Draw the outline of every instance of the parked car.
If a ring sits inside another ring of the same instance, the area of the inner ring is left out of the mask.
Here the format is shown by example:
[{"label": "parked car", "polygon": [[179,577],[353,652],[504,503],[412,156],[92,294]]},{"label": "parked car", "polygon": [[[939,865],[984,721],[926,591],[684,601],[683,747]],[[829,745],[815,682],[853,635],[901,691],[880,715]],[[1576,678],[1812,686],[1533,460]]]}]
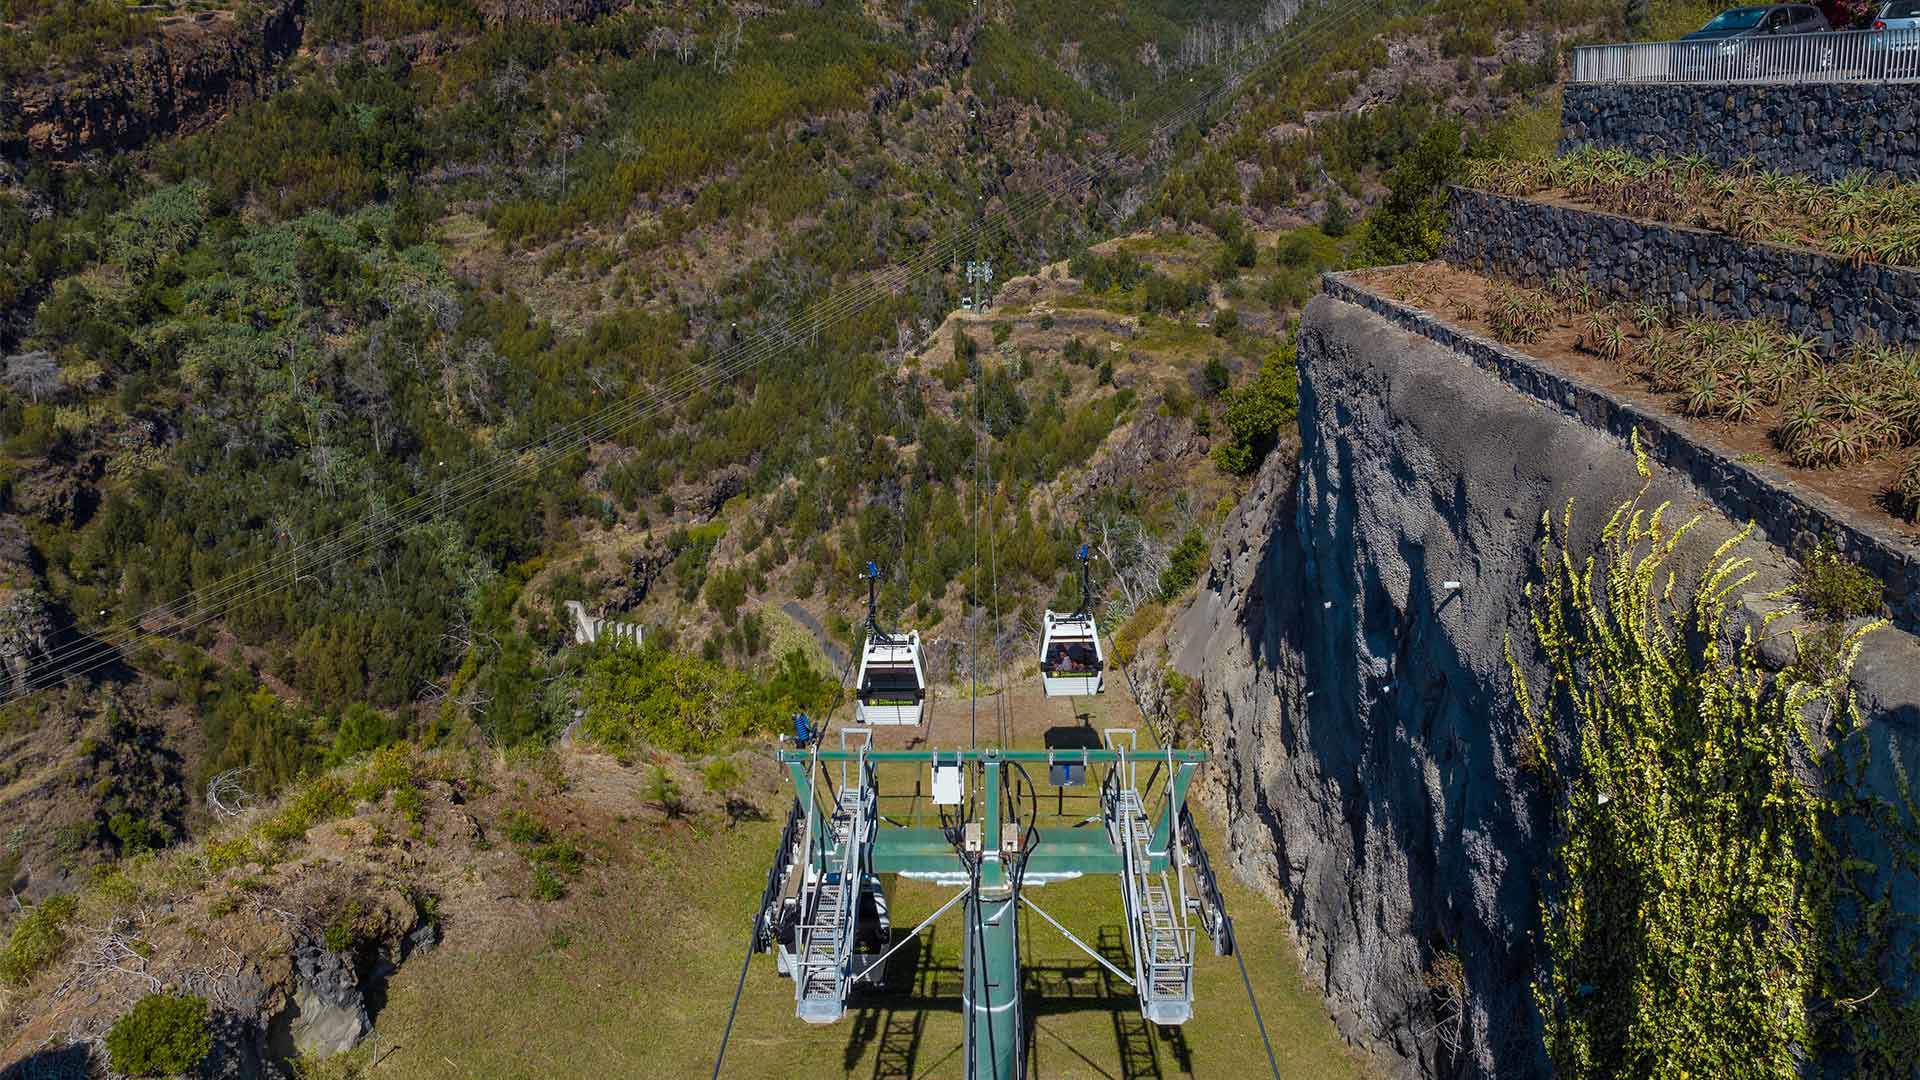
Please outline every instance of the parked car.
[{"label": "parked car", "polygon": [[[1778,37],[1828,32],[1832,28],[1825,13],[1811,4],[1790,3],[1739,7],[1723,11],[1699,29],[1680,39],[1689,48],[1681,58],[1682,65],[1691,72],[1704,70],[1734,78],[1758,77],[1787,68],[1785,46],[1771,44]],[[1820,61],[1824,67],[1832,58],[1824,54]]]},{"label": "parked car", "polygon": [[1828,17],[1812,4],[1775,4],[1734,8],[1721,12],[1701,28],[1685,36],[1682,41],[1728,41],[1768,35],[1822,32],[1832,29]]},{"label": "parked car", "polygon": [[1874,47],[1887,53],[1887,74],[1901,77],[1920,75],[1920,0],[1891,0],[1881,7],[1872,26],[1875,36],[1873,40]]}]

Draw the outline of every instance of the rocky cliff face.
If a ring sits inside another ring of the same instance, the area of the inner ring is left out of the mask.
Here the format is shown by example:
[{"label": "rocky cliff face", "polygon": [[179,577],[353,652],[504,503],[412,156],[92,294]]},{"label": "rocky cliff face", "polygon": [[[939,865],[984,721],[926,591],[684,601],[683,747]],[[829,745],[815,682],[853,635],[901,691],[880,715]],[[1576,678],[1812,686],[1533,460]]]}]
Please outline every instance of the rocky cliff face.
[{"label": "rocky cliff face", "polygon": [[301,0],[276,0],[269,4],[233,15],[208,15],[167,25],[152,40],[105,59],[96,67],[60,80],[28,83],[0,91],[0,113],[9,114],[9,123],[0,129],[0,155],[72,160],[90,152],[133,148],[158,135],[203,129],[268,87],[283,61],[299,47]]},{"label": "rocky cliff face", "polygon": [[[1210,578],[1170,639],[1177,667],[1201,680],[1204,723],[1223,773],[1233,866],[1277,897],[1345,1035],[1376,1053],[1396,1077],[1548,1075],[1530,986],[1536,969],[1537,877],[1550,845],[1539,787],[1515,762],[1521,718],[1511,702],[1504,639],[1524,640],[1523,587],[1535,575],[1541,513],[1573,504],[1574,549],[1594,541],[1607,515],[1641,487],[1628,446],[1513,391],[1444,348],[1357,307],[1322,297],[1310,304],[1301,328],[1300,461],[1272,459],[1217,541]],[[1910,774],[1920,769],[1920,649],[1907,635],[1881,631],[1856,670],[1875,722],[1876,756],[1904,755]],[[1707,516],[1681,553],[1695,565],[1735,529],[1697,490],[1658,470],[1648,499]],[[1750,541],[1743,550],[1776,582],[1787,565],[1776,548]]]},{"label": "rocky cliff face", "polygon": [[25,690],[34,665],[48,658],[55,646],[58,629],[55,606],[45,593],[25,527],[16,516],[0,517],[0,691],[16,694]]}]

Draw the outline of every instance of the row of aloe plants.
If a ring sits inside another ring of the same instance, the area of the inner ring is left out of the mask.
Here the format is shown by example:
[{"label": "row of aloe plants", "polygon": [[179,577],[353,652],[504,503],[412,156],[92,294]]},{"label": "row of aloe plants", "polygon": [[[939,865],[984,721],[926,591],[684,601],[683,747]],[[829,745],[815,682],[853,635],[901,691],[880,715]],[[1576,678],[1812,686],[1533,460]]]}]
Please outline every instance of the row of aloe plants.
[{"label": "row of aloe plants", "polygon": [[1464,175],[1466,185],[1497,194],[1521,197],[1561,193],[1605,211],[1642,219],[1719,231],[1745,241],[1762,241],[1823,249],[1860,266],[1869,262],[1900,266],[1920,266],[1920,184],[1904,184],[1859,173],[1830,183],[1762,168],[1753,158],[1723,170],[1699,155],[1641,158],[1617,149],[1586,148],[1555,158],[1491,159],[1469,162]]},{"label": "row of aloe plants", "polygon": [[[1901,455],[1901,469],[1884,496],[1890,510],[1907,521],[1920,520],[1920,351],[1864,340],[1838,358],[1823,357],[1818,341],[1769,321],[1728,321],[1682,315],[1658,303],[1612,304],[1583,282],[1563,274],[1542,291],[1503,283],[1491,287],[1483,308],[1458,313],[1482,321],[1497,340],[1510,344],[1533,344],[1558,329],[1575,331],[1575,347],[1612,363],[1657,393],[1675,395],[1677,410],[1691,416],[1740,425],[1768,424],[1775,444],[1796,467],[1837,469]],[[1386,282],[1403,298],[1422,306],[1432,306],[1416,267],[1390,274]]]}]

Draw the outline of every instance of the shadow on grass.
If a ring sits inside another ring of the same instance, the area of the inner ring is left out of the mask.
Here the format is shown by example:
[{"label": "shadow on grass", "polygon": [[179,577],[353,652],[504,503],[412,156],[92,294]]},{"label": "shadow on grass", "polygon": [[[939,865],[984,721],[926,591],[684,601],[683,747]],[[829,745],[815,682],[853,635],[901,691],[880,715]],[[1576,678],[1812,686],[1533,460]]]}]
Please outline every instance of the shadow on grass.
[{"label": "shadow on grass", "polygon": [[[1162,1080],[1159,1045],[1168,1045],[1178,1075],[1191,1072],[1191,1053],[1179,1028],[1161,1028],[1158,1034],[1142,1015],[1133,989],[1104,966],[1089,958],[1022,965],[1022,1007],[1026,1021],[1025,1046],[1029,1075],[1038,1075],[1032,1060],[1041,1047],[1064,1052],[1098,1075],[1113,1080]],[[944,1049],[935,1060],[923,1062],[927,1016],[937,1013],[963,1013],[963,971],[958,964],[933,959],[933,938],[939,927],[930,927],[921,937],[902,946],[888,961],[885,989],[870,989],[861,994],[843,1059],[849,1076],[872,1049],[871,1080],[908,1080],[926,1073],[963,1049],[959,1046]],[[1111,1015],[1115,1049],[1110,1057],[1104,1047],[1079,1045],[1045,1024],[1046,1018],[1084,1012],[1105,1012]],[[1098,930],[1099,953],[1124,972],[1130,966],[1121,925],[1105,925]]]}]

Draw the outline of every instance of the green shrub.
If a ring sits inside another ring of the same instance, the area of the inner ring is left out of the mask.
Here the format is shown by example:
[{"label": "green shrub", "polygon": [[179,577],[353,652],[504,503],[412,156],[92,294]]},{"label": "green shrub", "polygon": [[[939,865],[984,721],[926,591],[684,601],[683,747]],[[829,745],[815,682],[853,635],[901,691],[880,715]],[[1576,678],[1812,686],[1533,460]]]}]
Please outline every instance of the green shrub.
[{"label": "green shrub", "polygon": [[616,751],[630,751],[642,743],[680,753],[703,753],[731,739],[756,731],[778,731],[793,711],[803,708],[817,714],[831,706],[839,691],[832,676],[815,670],[801,650],[789,650],[768,678],[758,679],[714,661],[670,650],[649,642],[644,648],[597,649],[586,662],[579,682],[584,734]]},{"label": "green shrub", "polygon": [[1852,618],[1875,615],[1880,611],[1886,587],[1879,579],[1845,558],[1828,542],[1822,541],[1810,550],[1800,566],[1794,585],[1796,595],[1813,615],[1828,621],[1842,621]]},{"label": "green shrub", "polygon": [[1446,187],[1459,173],[1462,161],[1460,125],[1450,119],[1429,127],[1412,150],[1400,158],[1385,178],[1391,194],[1368,218],[1357,261],[1364,265],[1383,265],[1427,260],[1437,254],[1446,226]]},{"label": "green shrub", "polygon": [[532,870],[534,894],[536,898],[546,902],[554,902],[564,898],[567,892],[566,884],[554,871],[544,864],[535,863]]},{"label": "green shrub", "polygon": [[523,811],[516,810],[509,813],[507,820],[506,834],[509,841],[517,845],[534,845],[547,843],[550,835],[545,825]]},{"label": "green shrub", "polygon": [[1208,547],[1204,537],[1197,527],[1187,532],[1169,556],[1169,564],[1158,581],[1160,600],[1172,601],[1186,592],[1195,582],[1207,565]]},{"label": "green shrub", "polygon": [[207,1002],[200,997],[187,995],[149,994],[113,1024],[106,1037],[106,1049],[114,1071],[135,1077],[171,1076],[185,1072],[200,1064],[211,1050],[213,1042]]},{"label": "green shrub", "polygon": [[0,983],[23,984],[59,954],[66,944],[65,926],[76,910],[76,900],[68,894],[49,898],[32,909],[14,925],[4,950],[0,952]]},{"label": "green shrub", "polygon": [[1214,460],[1222,470],[1233,475],[1247,475],[1257,469],[1271,448],[1275,445],[1282,430],[1295,416],[1298,404],[1297,372],[1293,344],[1289,343],[1269,354],[1253,379],[1234,393],[1225,412],[1226,437],[1214,447]]},{"label": "green shrub", "polygon": [[741,770],[730,760],[722,758],[708,763],[703,770],[703,780],[708,790],[724,796],[740,787],[744,780]]}]

